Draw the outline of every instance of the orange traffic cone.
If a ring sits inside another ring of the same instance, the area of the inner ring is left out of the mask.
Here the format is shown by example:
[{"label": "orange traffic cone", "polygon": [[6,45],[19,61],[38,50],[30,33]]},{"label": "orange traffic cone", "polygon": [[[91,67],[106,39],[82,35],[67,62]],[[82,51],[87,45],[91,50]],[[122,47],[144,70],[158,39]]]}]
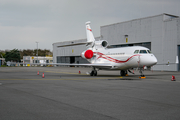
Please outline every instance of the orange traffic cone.
[{"label": "orange traffic cone", "polygon": [[81,74],[81,71],[79,71],[79,74]]},{"label": "orange traffic cone", "polygon": [[37,75],[39,75],[39,71],[38,70]]},{"label": "orange traffic cone", "polygon": [[45,77],[43,72],[42,77],[43,79]]},{"label": "orange traffic cone", "polygon": [[176,81],[175,78],[176,77],[172,75],[172,77],[171,81]]}]

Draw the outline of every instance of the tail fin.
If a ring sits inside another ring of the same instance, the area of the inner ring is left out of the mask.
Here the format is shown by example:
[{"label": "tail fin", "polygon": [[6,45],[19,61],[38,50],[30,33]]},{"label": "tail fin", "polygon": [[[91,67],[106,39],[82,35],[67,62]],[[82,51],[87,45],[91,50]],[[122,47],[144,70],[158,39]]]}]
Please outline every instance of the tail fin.
[{"label": "tail fin", "polygon": [[90,26],[90,21],[86,22],[86,27],[87,41],[89,43],[94,43],[95,41],[95,39]]}]

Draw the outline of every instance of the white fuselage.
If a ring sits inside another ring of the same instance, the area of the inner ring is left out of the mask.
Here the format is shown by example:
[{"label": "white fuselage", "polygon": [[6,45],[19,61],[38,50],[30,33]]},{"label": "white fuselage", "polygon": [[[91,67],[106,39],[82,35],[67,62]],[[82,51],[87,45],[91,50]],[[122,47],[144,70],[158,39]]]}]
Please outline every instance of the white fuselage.
[{"label": "white fuselage", "polygon": [[105,40],[102,40],[96,41],[94,38],[91,27],[90,26],[90,21],[86,22],[86,28],[87,40],[87,44],[88,50],[85,51],[81,53],[81,56],[86,59],[90,62],[92,67],[102,69],[121,70],[126,70],[131,68],[147,66],[151,66],[156,64],[157,62],[157,61],[156,57],[152,54],[148,48],[140,46],[125,47],[109,49],[107,48],[108,44],[109,43]]},{"label": "white fuselage", "polygon": [[[116,70],[126,70],[131,68],[147,66],[151,66],[156,64],[157,62],[157,60],[155,56],[151,53],[149,49],[144,47],[138,46],[131,46],[133,47],[129,47],[113,48],[110,49],[106,48],[95,49],[95,48],[92,50],[94,54],[92,58],[87,61],[91,62],[93,64],[103,63],[106,64],[110,64],[113,66],[109,69]],[[100,69],[104,69],[105,68],[97,67]]]}]

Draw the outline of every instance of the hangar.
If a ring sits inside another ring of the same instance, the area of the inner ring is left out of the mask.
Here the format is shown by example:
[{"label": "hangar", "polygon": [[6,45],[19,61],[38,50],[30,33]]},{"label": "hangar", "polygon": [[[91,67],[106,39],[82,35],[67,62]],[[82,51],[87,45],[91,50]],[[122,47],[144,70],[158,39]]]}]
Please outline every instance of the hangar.
[{"label": "hangar", "polygon": [[[180,20],[179,16],[172,15],[164,13],[164,14],[157,15],[143,18],[136,19],[128,21],[102,26],[100,28],[100,37],[97,37],[96,40],[107,40],[108,42],[109,48],[121,47],[130,46],[143,46],[149,48],[157,58],[158,61],[158,65],[153,66],[153,70],[172,71],[179,71],[180,69],[180,64],[176,64],[164,65],[167,63],[175,63],[180,60]],[[80,54],[85,50],[86,50],[86,39],[80,39],[82,40],[67,41],[63,42],[53,43],[53,61],[59,63],[87,63],[86,59],[81,58]]]}]

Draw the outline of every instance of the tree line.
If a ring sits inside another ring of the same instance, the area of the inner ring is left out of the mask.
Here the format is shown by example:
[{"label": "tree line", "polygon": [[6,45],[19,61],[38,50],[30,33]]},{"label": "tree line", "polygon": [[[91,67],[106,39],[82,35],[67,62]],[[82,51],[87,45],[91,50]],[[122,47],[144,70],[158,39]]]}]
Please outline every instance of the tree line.
[{"label": "tree line", "polygon": [[[30,49],[24,50],[26,49],[22,50],[14,49],[12,50],[0,51],[0,56],[1,58],[5,58],[5,61],[7,61],[20,62],[21,60],[22,58],[23,60],[23,56],[36,56],[37,54],[37,49],[32,50]],[[38,50],[38,56],[45,56],[49,55],[47,56],[52,56],[53,54],[50,50],[44,49],[45,50],[39,49]]]}]

